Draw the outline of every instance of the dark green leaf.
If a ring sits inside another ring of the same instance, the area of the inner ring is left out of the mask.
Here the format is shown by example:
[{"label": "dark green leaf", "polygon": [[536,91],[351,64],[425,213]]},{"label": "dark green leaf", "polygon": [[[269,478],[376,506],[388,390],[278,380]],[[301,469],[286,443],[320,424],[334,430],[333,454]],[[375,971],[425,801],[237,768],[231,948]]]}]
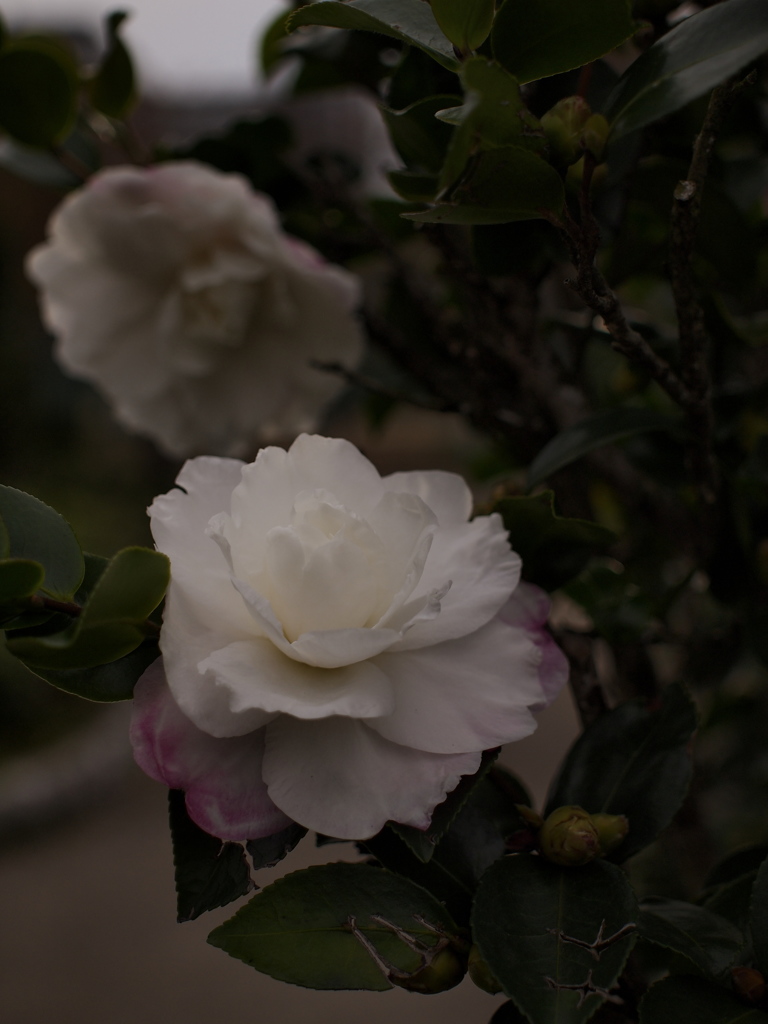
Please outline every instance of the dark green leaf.
[{"label": "dark green leaf", "polygon": [[584,520],[560,517],[554,511],[554,492],[546,491],[531,497],[504,498],[495,504],[494,510],[501,514],[510,536],[510,543],[523,559],[523,578],[548,590],[556,589],[578,574],[596,551],[605,550],[615,539],[615,534],[600,525]]},{"label": "dark green leaf", "polygon": [[472,917],[473,934],[483,957],[507,993],[532,1024],[581,1024],[589,1019],[604,1001],[605,994],[614,986],[634,943],[638,912],[634,894],[624,873],[616,866],[600,860],[578,868],[562,868],[528,853],[505,858],[488,869],[478,887]]},{"label": "dark green leaf", "polygon": [[383,114],[392,142],[407,166],[412,169],[437,174],[443,163],[453,132],[451,127],[435,118],[436,112],[458,101],[457,97],[449,95],[431,96],[399,111],[383,109]]},{"label": "dark green leaf", "polygon": [[743,944],[743,935],[731,922],[707,909],[681,900],[658,898],[653,898],[642,902],[638,933],[639,937],[684,956],[703,974],[715,977],[723,973],[733,962]]},{"label": "dark green leaf", "polygon": [[505,0],[495,19],[491,39],[495,58],[523,83],[562,73],[589,63],[613,49],[632,35],[636,29],[629,0],[581,0],[577,3],[563,4],[562,0]]},{"label": "dark green leaf", "polygon": [[106,18],[108,43],[106,52],[95,75],[88,84],[91,103],[95,109],[111,118],[124,118],[135,104],[137,99],[135,76],[132,59],[128,50],[119,35],[119,28],[128,15],[125,11],[115,11]]},{"label": "dark green leaf", "polygon": [[563,467],[569,465],[592,451],[642,433],[653,431],[674,431],[678,425],[678,419],[651,410],[627,407],[600,412],[577,423],[558,434],[540,451],[529,468],[528,485],[532,488]]},{"label": "dark green leaf", "polygon": [[246,847],[252,859],[255,870],[272,867],[278,863],[297,846],[307,833],[307,829],[297,824],[293,823],[283,830],[273,835],[256,840],[248,840]]},{"label": "dark green leaf", "polygon": [[57,688],[85,699],[97,702],[113,702],[132,699],[136,682],[144,672],[160,655],[157,642],[145,641],[128,655],[109,663],[89,668],[81,668],[62,670],[37,667],[31,670]]},{"label": "dark green leaf", "polygon": [[26,636],[9,638],[8,645],[10,652],[34,669],[64,670],[88,668],[114,661],[131,652],[147,637],[146,619],[162,600],[169,581],[170,567],[166,556],[146,548],[134,547],[121,550],[110,562],[99,579],[79,616],[67,630],[47,636]]},{"label": "dark green leaf", "polygon": [[61,141],[69,132],[74,122],[77,106],[77,67],[68,52],[55,42],[47,39],[30,37],[12,42],[0,53],[0,128],[20,142],[31,146],[46,147]]},{"label": "dark green leaf", "polygon": [[453,190],[450,201],[439,204],[422,213],[404,214],[407,219],[427,223],[480,224],[500,223],[560,216],[564,205],[564,191],[561,179],[554,168],[530,150],[517,146],[509,146],[490,150],[479,154],[470,172],[458,187]]},{"label": "dark green leaf", "polygon": [[624,74],[607,100],[604,113],[612,123],[612,137],[618,138],[647,125],[679,109],[719,84],[757,58],[768,49],[768,7],[763,0],[728,0],[689,17],[665,35],[636,60]]},{"label": "dark green leaf", "polygon": [[756,873],[768,856],[768,846],[762,844],[737,850],[729,854],[719,862],[715,866],[709,873],[704,884],[704,889],[708,890],[728,883],[748,873]]},{"label": "dark green leaf", "polygon": [[43,567],[37,562],[25,559],[11,558],[0,560],[0,605],[7,603],[14,603],[35,593],[42,585],[45,573]]},{"label": "dark green leaf", "polygon": [[540,123],[525,107],[517,80],[496,63],[483,57],[474,57],[464,62],[461,71],[461,78],[466,94],[464,105],[445,109],[439,116],[448,123],[458,126],[453,138],[440,174],[440,188],[447,189],[460,178],[471,155],[480,150],[502,146],[522,145],[531,140],[544,139]]},{"label": "dark green leaf", "polygon": [[426,831],[395,823],[390,826],[422,862],[428,862],[433,855],[438,844],[470,797],[473,791],[486,776],[498,757],[499,749],[484,752],[480,768],[474,775],[462,777],[460,783],[434,811],[430,825]]},{"label": "dark green leaf", "polygon": [[750,931],[756,966],[764,975],[768,975],[768,859],[759,868],[752,891],[750,910]]},{"label": "dark green leaf", "polygon": [[193,920],[205,912],[224,906],[254,889],[243,847],[239,843],[224,842],[201,829],[189,818],[186,810],[184,793],[179,790],[169,790],[169,818],[173,848],[177,902],[177,920],[181,923]]},{"label": "dark green leaf", "polygon": [[674,684],[664,689],[662,706],[652,711],[640,700],[632,700],[603,715],[584,732],[571,749],[560,770],[547,804],[548,813],[562,805],[578,805],[591,813],[625,814],[629,820],[629,835],[612,856],[621,861],[649,844],[671,821],[686,795],[691,775],[691,765],[688,747],[698,721],[695,706],[681,686]]},{"label": "dark green leaf", "polygon": [[264,74],[268,75],[283,56],[282,42],[288,34],[288,24],[289,12],[282,10],[270,24],[262,36],[260,47],[261,66]]},{"label": "dark green leaf", "polygon": [[394,171],[388,173],[387,177],[392,187],[400,197],[410,202],[427,202],[434,199],[439,187],[437,176],[416,173],[405,171]]},{"label": "dark green leaf", "polygon": [[0,485],[0,513],[9,541],[8,556],[39,562],[46,572],[42,591],[59,600],[67,600],[72,597],[82,581],[84,570],[83,554],[69,524],[60,515],[47,505],[24,492],[8,486]]},{"label": "dark green leaf", "polygon": [[[276,979],[316,989],[364,989],[383,992],[392,986],[387,976],[387,964],[408,974],[418,971],[425,963],[425,956],[412,948],[397,934],[400,929],[427,952],[439,942],[443,934],[456,935],[456,926],[440,903],[414,883],[376,867],[360,864],[339,863],[312,867],[288,875],[254,896],[234,917],[212,932],[208,942]],[[372,946],[378,963],[367,946]]]},{"label": "dark green leaf", "polygon": [[495,11],[495,0],[430,0],[433,13],[439,26],[449,40],[463,53],[475,50],[487,39],[493,23]]},{"label": "dark green leaf", "polygon": [[703,900],[703,905],[709,910],[732,922],[738,928],[745,931],[748,927],[751,907],[752,891],[757,875],[757,868],[729,881],[708,892]]},{"label": "dark green leaf", "polygon": [[768,1015],[756,1009],[751,1009],[721,987],[711,982],[691,976],[674,976],[663,980],[652,986],[640,1004],[640,1024],[682,1024],[688,1022],[699,1024],[768,1024]]},{"label": "dark green leaf", "polygon": [[443,34],[434,18],[429,4],[412,0],[353,0],[343,3],[332,0],[319,0],[297,10],[291,17],[289,23],[291,30],[304,25],[323,25],[340,28],[381,33],[401,40],[418,47],[449,70],[456,70],[459,65],[451,43]]},{"label": "dark green leaf", "polygon": [[529,1024],[528,1019],[522,1015],[512,1001],[508,1001],[499,1008],[493,1016],[488,1024]]}]

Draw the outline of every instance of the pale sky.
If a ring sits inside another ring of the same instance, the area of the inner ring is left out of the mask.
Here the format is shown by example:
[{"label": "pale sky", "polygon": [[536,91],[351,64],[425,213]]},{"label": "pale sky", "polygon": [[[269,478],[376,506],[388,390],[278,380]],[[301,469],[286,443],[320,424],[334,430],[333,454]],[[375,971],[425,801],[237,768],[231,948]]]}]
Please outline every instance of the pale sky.
[{"label": "pale sky", "polygon": [[0,10],[12,28],[21,22],[41,29],[46,25],[79,24],[99,29],[104,14],[117,9],[129,11],[133,14],[122,30],[140,69],[143,87],[178,92],[242,92],[253,88],[257,42],[264,28],[287,5],[280,0],[110,0],[0,0]]}]

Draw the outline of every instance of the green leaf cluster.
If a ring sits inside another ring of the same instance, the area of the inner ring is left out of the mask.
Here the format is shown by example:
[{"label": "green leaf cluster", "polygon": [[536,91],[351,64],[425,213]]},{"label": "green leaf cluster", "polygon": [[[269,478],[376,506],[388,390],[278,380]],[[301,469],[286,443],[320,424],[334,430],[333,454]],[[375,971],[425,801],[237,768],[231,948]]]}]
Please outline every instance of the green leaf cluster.
[{"label": "green leaf cluster", "polygon": [[160,628],[148,619],[161,602],[169,581],[169,560],[158,552],[138,547],[125,548],[110,560],[83,553],[70,527],[58,513],[39,500],[12,487],[0,486],[0,624],[5,631],[5,648],[44,679],[65,690],[91,700],[110,701],[130,698],[136,679],[157,655],[156,639]]}]

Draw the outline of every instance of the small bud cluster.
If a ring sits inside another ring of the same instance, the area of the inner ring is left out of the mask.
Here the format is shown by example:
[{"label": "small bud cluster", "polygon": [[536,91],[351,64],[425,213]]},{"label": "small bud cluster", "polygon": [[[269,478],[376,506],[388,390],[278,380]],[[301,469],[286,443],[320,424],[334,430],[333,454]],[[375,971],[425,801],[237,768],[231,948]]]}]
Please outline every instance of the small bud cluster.
[{"label": "small bud cluster", "polygon": [[554,810],[543,823],[539,837],[541,853],[551,862],[565,866],[584,865],[597,857],[606,855],[618,847],[628,833],[629,825],[627,818],[622,815],[597,814],[591,815],[580,807],[567,805]]},{"label": "small bud cluster", "polygon": [[609,123],[602,114],[593,114],[589,105],[581,96],[575,95],[560,99],[540,120],[549,145],[550,155],[554,163],[567,167],[578,162],[586,153],[590,153],[596,162],[602,162],[609,132]]}]

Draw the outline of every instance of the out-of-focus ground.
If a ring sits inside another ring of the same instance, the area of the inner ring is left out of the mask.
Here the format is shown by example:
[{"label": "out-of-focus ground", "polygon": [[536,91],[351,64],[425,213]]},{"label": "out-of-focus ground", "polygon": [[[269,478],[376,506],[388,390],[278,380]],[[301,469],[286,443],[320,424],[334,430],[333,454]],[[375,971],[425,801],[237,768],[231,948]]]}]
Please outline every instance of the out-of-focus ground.
[{"label": "out-of-focus ground", "polygon": [[[396,990],[386,993],[314,992],[276,982],[206,944],[207,931],[231,915],[238,903],[184,925],[176,925],[172,861],[166,815],[166,791],[127,763],[125,769],[97,804],[62,823],[0,849],[0,1016],[2,1024],[220,1024],[231,1021],[273,1024],[297,1020],[326,1024],[486,1024],[502,997],[490,998],[467,980],[454,990],[428,998]],[[540,806],[548,780],[578,728],[569,695],[565,694],[541,717],[537,733],[505,750],[502,762],[525,780]],[[309,836],[280,866],[259,876],[262,885],[291,870],[335,859],[355,859],[352,844],[315,849]]]}]

